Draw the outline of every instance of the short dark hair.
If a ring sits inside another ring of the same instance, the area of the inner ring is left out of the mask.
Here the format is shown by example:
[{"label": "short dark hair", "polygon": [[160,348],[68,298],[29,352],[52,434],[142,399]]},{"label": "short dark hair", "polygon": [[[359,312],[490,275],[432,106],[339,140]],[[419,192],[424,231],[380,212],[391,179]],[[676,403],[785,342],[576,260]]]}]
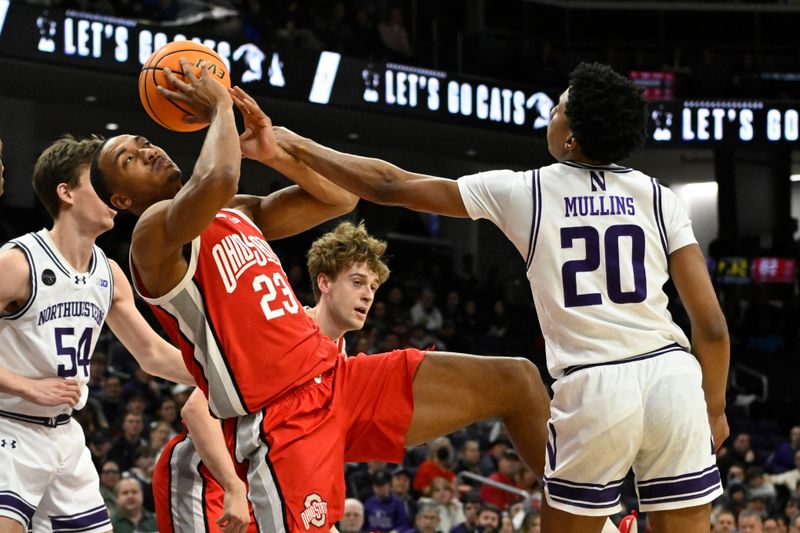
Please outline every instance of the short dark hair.
[{"label": "short dark hair", "polygon": [[99,145],[97,147],[92,157],[90,165],[90,179],[96,193],[101,200],[108,205],[111,206],[111,193],[108,188],[107,183],[107,177],[99,168],[99,156],[108,139],[106,139]]},{"label": "short dark hair", "polygon": [[60,201],[56,190],[59,184],[64,183],[72,189],[78,185],[80,177],[80,171],[83,166],[90,165],[95,151],[104,142],[101,137],[94,135],[80,140],[69,134],[65,134],[45,149],[39,156],[35,162],[32,181],[33,189],[53,220],[57,219],[60,209]]},{"label": "short dark hair", "polygon": [[609,66],[598,63],[581,63],[570,73],[569,95],[566,107],[566,113],[572,133],[579,144],[582,152],[590,160],[609,163],[618,161],[626,157],[643,143],[646,131],[646,103],[641,95],[642,90],[629,80],[613,71]]}]

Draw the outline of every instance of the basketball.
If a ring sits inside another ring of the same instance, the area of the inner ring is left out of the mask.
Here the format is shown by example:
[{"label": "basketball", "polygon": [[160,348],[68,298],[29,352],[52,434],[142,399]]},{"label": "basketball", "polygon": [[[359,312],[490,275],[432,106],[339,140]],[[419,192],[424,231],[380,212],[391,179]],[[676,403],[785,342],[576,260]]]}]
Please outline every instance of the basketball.
[{"label": "basketball", "polygon": [[150,117],[160,125],[173,131],[184,132],[196,131],[205,128],[209,123],[185,123],[183,120],[185,116],[194,114],[190,107],[160,94],[155,88],[162,86],[168,89],[173,89],[163,72],[166,66],[180,79],[186,79],[179,62],[180,58],[185,58],[193,67],[196,75],[200,76],[200,66],[205,62],[211,63],[208,73],[229,89],[231,85],[229,70],[220,57],[210,48],[192,41],[177,41],[169,43],[155,51],[148,59],[140,72],[138,86],[141,103]]}]

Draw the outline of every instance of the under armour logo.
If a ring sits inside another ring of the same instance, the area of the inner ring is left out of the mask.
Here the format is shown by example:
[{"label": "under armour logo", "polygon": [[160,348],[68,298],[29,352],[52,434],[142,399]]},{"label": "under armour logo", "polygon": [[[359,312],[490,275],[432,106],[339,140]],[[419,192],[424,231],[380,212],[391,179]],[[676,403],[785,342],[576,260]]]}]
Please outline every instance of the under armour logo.
[{"label": "under armour logo", "polygon": [[16,440],[8,440],[4,438],[0,440],[0,447],[4,448],[8,447],[14,449],[16,449]]},{"label": "under armour logo", "polygon": [[80,276],[76,275],[75,278],[75,283],[78,284],[86,284],[86,276]]}]

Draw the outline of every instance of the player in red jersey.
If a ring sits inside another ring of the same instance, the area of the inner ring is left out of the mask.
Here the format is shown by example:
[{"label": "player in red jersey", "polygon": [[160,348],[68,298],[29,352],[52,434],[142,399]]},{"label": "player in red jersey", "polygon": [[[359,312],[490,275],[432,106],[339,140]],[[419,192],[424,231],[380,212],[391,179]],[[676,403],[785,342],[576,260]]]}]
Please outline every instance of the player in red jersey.
[{"label": "player in red jersey", "polygon": [[[343,462],[373,460],[402,461],[405,446],[416,445],[480,419],[498,417],[504,421],[518,452],[537,473],[543,473],[548,397],[536,367],[527,360],[405,350],[368,357],[340,358],[336,346],[301,308],[268,241],[295,234],[352,209],[358,199],[313,172],[277,146],[269,119],[240,88],[228,92],[211,79],[205,67],[197,77],[183,60],[185,82],[166,71],[175,91],[159,88],[164,95],[191,106],[198,119],[211,122],[191,179],[181,187],[180,172],[164,151],[138,136],[124,135],[111,138],[99,149],[92,164],[92,180],[99,195],[118,209],[126,209],[140,217],[132,236],[131,260],[136,283],[175,342],[181,346],[187,364],[207,398],[211,412],[219,418],[236,418],[236,461],[247,462],[248,493],[260,531],[327,531],[341,516],[344,498]],[[298,184],[263,197],[237,195],[241,155],[266,163],[292,178]],[[232,105],[234,100],[244,116],[246,132],[237,137]]]},{"label": "player in red jersey", "polygon": [[[187,427],[166,445],[156,465],[153,477],[153,488],[160,533],[179,533],[199,530],[231,532],[257,531],[240,477],[232,461],[235,424],[227,423],[222,425],[209,414],[207,401],[200,391],[195,389],[181,412]],[[308,269],[316,302],[315,307],[306,310],[319,324],[322,333],[331,338],[344,356],[344,333],[362,328],[377,289],[388,278],[389,270],[382,258],[387,244],[369,235],[364,226],[343,222],[334,230],[323,235],[313,243],[308,253]],[[353,309],[360,309],[358,314],[351,313]]]}]

